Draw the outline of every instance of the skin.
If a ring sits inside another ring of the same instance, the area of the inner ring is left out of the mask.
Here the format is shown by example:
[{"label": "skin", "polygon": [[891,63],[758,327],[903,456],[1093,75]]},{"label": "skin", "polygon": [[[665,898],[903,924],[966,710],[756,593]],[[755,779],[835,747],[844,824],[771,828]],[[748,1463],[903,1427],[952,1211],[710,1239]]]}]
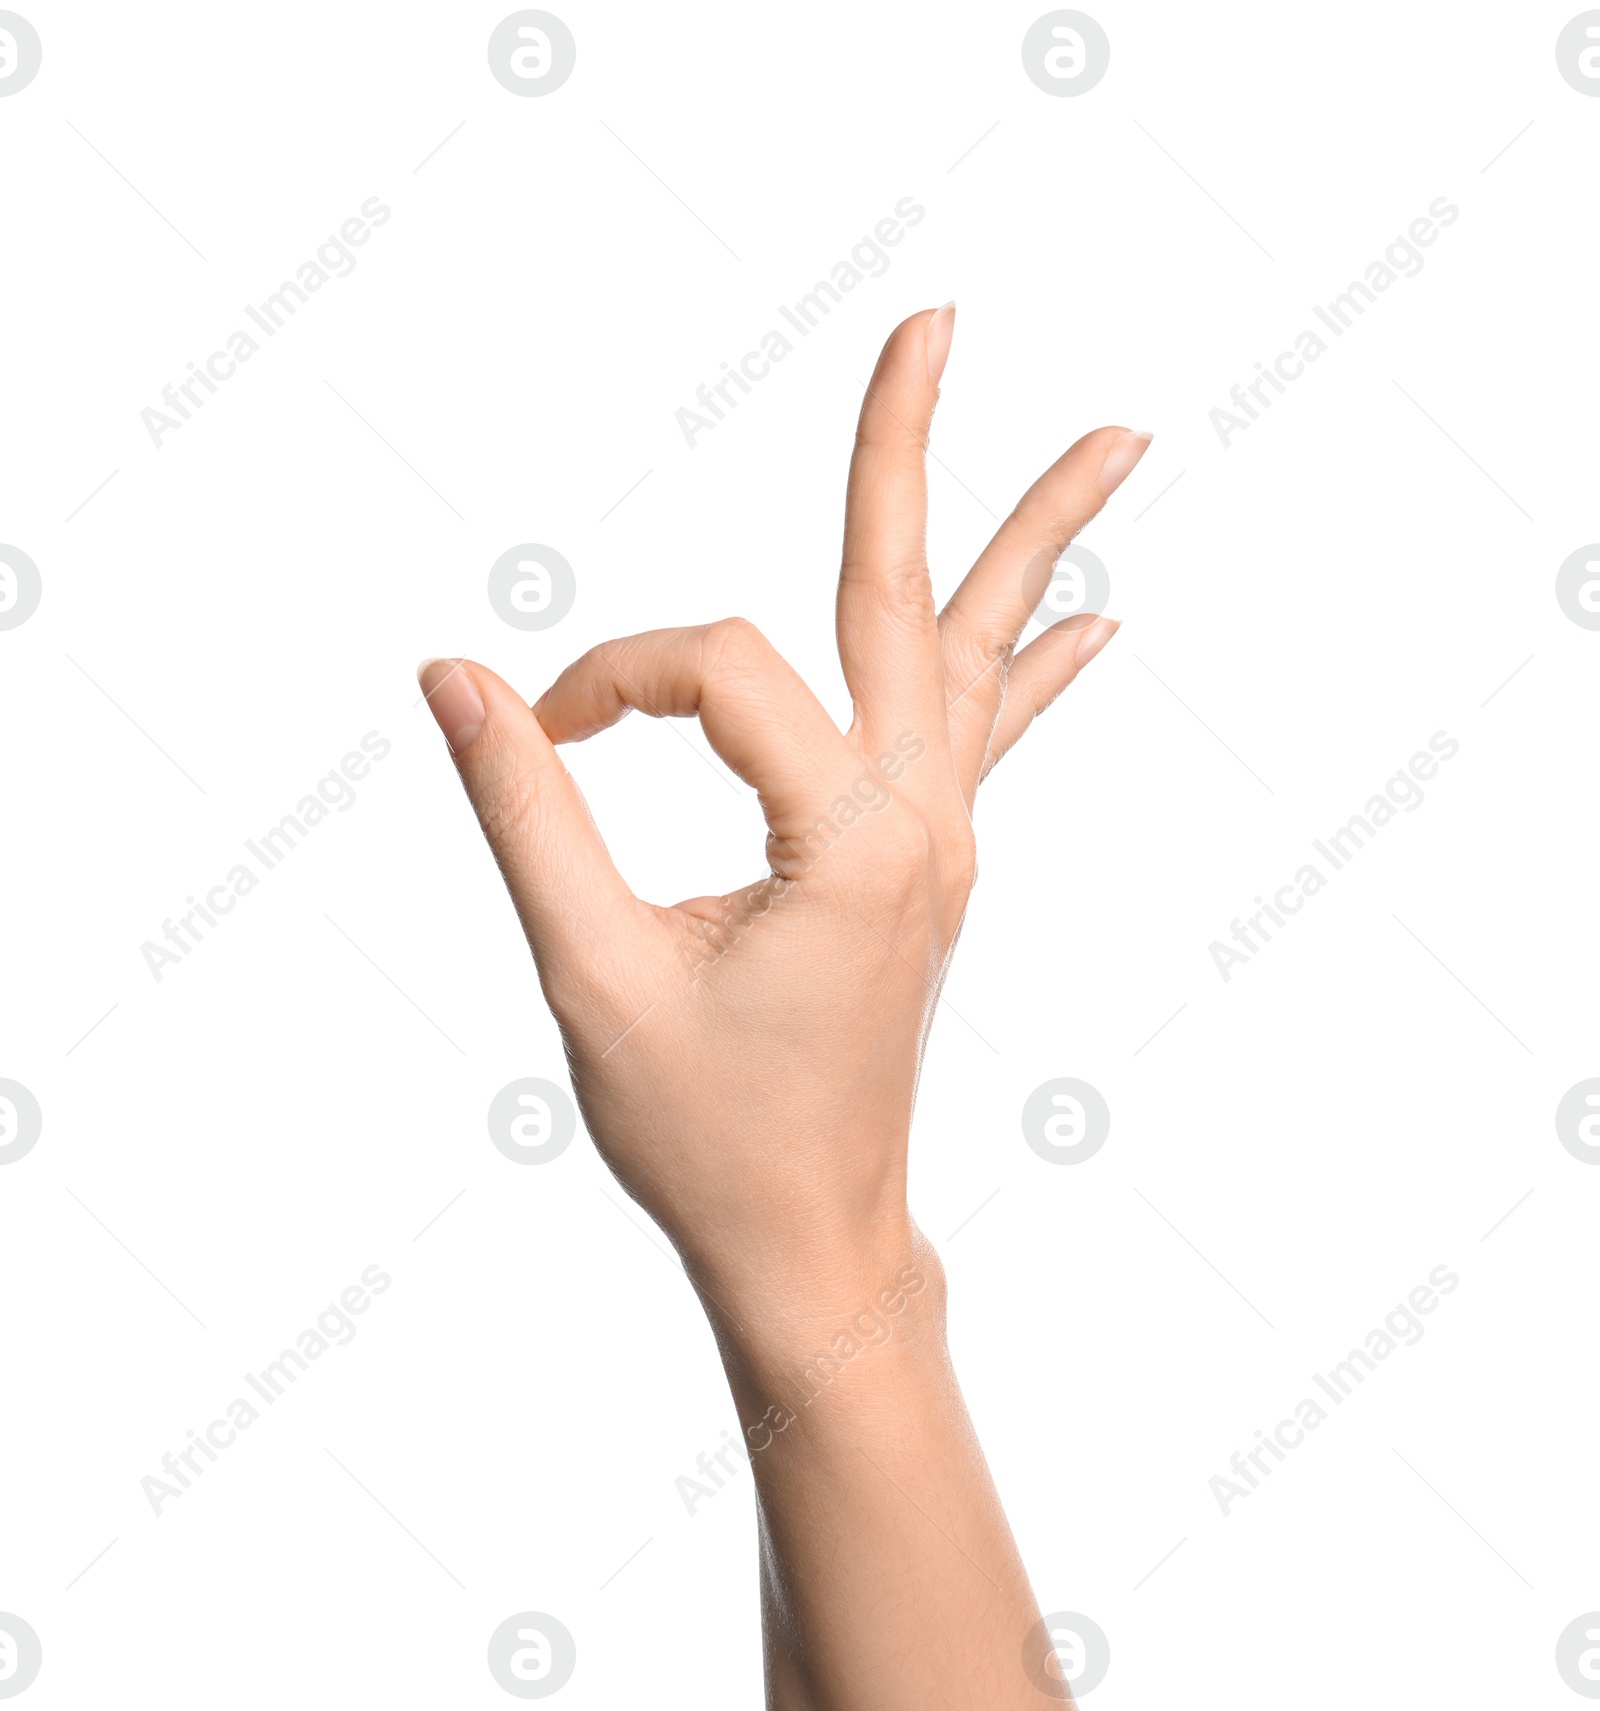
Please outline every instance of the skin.
[{"label": "skin", "polygon": [[[713,1325],[744,1434],[758,1495],[768,1705],[779,1711],[1019,1711],[1070,1702],[946,1353],[944,1271],[906,1207],[908,1137],[922,1053],[976,871],[971,808],[980,780],[1116,631],[1108,618],[1070,618],[1014,651],[1058,555],[1138,461],[1150,437],[1110,426],[1082,437],[1027,491],[943,610],[936,612],[925,554],[925,447],[955,319],[952,306],[912,316],[889,337],[863,404],[849,479],[837,616],[839,651],[855,714],[844,734],[759,630],[742,618],[609,641],[571,664],[532,707],[481,664],[430,660],[419,675],[524,927],[564,1041],[585,1122],[608,1166],[674,1243]],[[758,793],[768,827],[766,873],[742,892],[660,908],[635,898],[619,875],[556,748],[607,729],[629,711],[699,719],[713,749]]]}]

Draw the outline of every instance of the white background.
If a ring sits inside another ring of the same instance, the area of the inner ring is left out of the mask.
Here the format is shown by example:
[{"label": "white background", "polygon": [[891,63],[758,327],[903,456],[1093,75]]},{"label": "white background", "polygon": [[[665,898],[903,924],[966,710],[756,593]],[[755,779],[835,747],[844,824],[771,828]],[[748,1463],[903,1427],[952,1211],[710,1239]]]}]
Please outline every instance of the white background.
[{"label": "white background", "polygon": [[[1579,1704],[1553,1665],[1557,1634],[1599,1603],[1594,1334],[1600,1178],[1556,1143],[1556,1100],[1598,1073],[1594,861],[1599,639],[1557,608],[1555,567],[1595,538],[1594,177],[1600,112],[1555,72],[1564,5],[1091,5],[1113,45],[1109,75],[1078,100],[1041,94],[1018,57],[1034,5],[556,6],[578,40],[577,72],[548,99],[516,99],[489,76],[484,47],[502,6],[65,7],[27,1],[44,69],[1,113],[5,330],[1,535],[41,567],[42,605],[0,641],[5,893],[1,1064],[44,1108],[39,1146],[0,1177],[3,1410],[0,1601],[41,1633],[45,1665],[27,1703],[504,1705],[483,1648],[511,1612],[556,1614],[579,1646],[562,1706],[751,1706],[761,1693],[749,1474],[689,1517],[673,1483],[735,1423],[709,1337],[678,1266],[580,1138],[553,1164],[520,1169],[489,1146],[483,1114],[507,1080],[564,1071],[511,910],[411,674],[425,654],[471,652],[535,695],[573,655],[616,633],[745,614],[847,715],[830,632],[843,480],[861,382],[895,321],[954,296],[960,312],[933,444],[931,550],[945,593],[1025,485],[1083,430],[1112,421],[1155,430],[1153,450],[1085,540],[1109,565],[1122,634],[984,789],[981,877],[929,1059],[914,1144],[914,1211],[946,1256],[958,1368],[1044,1609],[1091,1614],[1113,1649],[1094,1707]],[[715,772],[696,729],[637,720],[569,758],[628,877],[657,901],[723,889],[760,871],[754,802]],[[139,1486],[370,1263],[394,1278],[359,1326],[158,1520]],[[373,729],[394,749],[327,822],[158,985],[139,950]],[[1207,1485],[1440,1263],[1461,1287],[1256,1493],[1224,1518]],[[906,195],[928,210],[891,259],[692,451],[672,419]],[[393,219],[190,423],[153,448],[140,415],[374,194]],[[1207,417],[1441,195],[1461,217],[1268,414],[1224,451]],[[1207,950],[1442,729],[1461,753],[1257,958],[1222,981]],[[576,567],[577,604],[556,629],[519,634],[486,603],[487,566],[517,541],[550,543]],[[1090,1080],[1111,1104],[1110,1143],[1073,1169],[1036,1158],[1017,1120],[1028,1092],[1059,1074]]]}]

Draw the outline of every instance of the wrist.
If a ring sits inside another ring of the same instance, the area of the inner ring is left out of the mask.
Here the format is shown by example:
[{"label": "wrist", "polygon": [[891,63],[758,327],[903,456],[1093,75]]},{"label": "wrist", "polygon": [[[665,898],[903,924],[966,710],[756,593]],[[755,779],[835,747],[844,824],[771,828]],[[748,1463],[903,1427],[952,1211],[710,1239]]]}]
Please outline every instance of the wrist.
[{"label": "wrist", "polygon": [[717,1298],[699,1284],[752,1450],[794,1418],[813,1413],[826,1396],[827,1410],[870,1397],[912,1364],[945,1362],[946,1285],[942,1264],[931,1245],[908,1217],[896,1231],[880,1231],[873,1241],[798,1272],[775,1271],[753,1277],[731,1297]]}]

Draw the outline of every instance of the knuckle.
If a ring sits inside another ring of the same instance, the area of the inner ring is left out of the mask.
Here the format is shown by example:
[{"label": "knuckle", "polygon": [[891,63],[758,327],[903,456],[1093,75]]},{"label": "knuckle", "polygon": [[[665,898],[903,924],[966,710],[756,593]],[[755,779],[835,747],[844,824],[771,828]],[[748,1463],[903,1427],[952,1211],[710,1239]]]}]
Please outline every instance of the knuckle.
[{"label": "knuckle", "polygon": [[531,799],[519,791],[494,792],[478,803],[477,814],[481,829],[492,847],[498,850],[518,846],[532,835],[536,817]]},{"label": "knuckle", "polygon": [[771,656],[771,646],[761,630],[750,620],[741,616],[731,616],[719,620],[707,627],[704,640],[706,649],[705,666],[708,675],[720,671],[747,671],[760,666]]},{"label": "knuckle", "polygon": [[960,884],[970,891],[977,881],[977,848],[975,835],[969,822],[955,828],[947,838],[942,840],[941,863]]},{"label": "knuckle", "polygon": [[591,646],[561,675],[576,684],[583,686],[592,693],[596,686],[610,683],[622,669],[630,651],[626,643],[632,638],[617,638]]},{"label": "knuckle", "polygon": [[515,754],[502,748],[492,752],[474,782],[473,805],[483,833],[496,851],[515,848],[534,835],[538,819],[537,792],[533,780],[519,763]]},{"label": "knuckle", "polygon": [[889,588],[902,594],[914,591],[928,590],[931,595],[931,577],[925,554],[898,556],[887,559],[879,570],[879,579]]},{"label": "knuckle", "polygon": [[1022,545],[1032,550],[1035,556],[1059,554],[1100,510],[1103,501],[1093,484],[1072,482],[1025,495],[1007,519],[1006,529]]},{"label": "knuckle", "polygon": [[924,872],[930,864],[932,853],[932,839],[927,825],[920,815],[910,811],[899,811],[885,817],[880,833],[876,864],[885,877],[897,888],[910,876]]},{"label": "knuckle", "polygon": [[925,449],[925,441],[885,407],[869,407],[863,413],[856,429],[854,444],[856,450],[879,454],[886,454],[897,461],[913,467],[919,464]]},{"label": "knuckle", "polygon": [[951,695],[961,697],[978,688],[986,678],[992,691],[1003,692],[1015,653],[1020,627],[1005,616],[986,610],[975,616],[956,610],[950,613],[942,628],[947,657],[946,672]]},{"label": "knuckle", "polygon": [[1014,513],[1019,532],[1031,538],[1040,553],[1058,553],[1071,543],[1098,507],[1091,504],[1087,495],[1057,493],[1042,497]]},{"label": "knuckle", "polygon": [[879,609],[892,619],[911,621],[919,630],[934,622],[937,616],[931,578],[925,554],[880,556],[862,553],[846,559],[841,578],[845,585],[864,589]]}]

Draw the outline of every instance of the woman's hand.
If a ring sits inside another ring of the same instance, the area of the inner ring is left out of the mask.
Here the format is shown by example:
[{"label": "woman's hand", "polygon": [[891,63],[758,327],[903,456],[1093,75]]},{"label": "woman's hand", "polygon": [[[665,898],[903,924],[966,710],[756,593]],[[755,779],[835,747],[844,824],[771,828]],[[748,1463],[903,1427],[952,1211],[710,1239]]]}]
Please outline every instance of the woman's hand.
[{"label": "woman's hand", "polygon": [[[521,918],[566,1044],[587,1127],[612,1170],[675,1242],[715,1328],[758,1488],[768,1703],[779,1711],[1022,1711],[1070,1698],[947,1360],[942,1270],[906,1211],[907,1141],[922,1052],[975,874],[971,805],[981,778],[1116,631],[1106,617],[1069,618],[1012,655],[1060,552],[1141,457],[1149,436],[1103,427],[1078,442],[1029,490],[938,616],[925,557],[925,443],[954,324],[951,306],[906,320],[888,341],[863,404],[848,489],[837,637],[855,716],[844,734],[760,632],[743,619],[610,641],[571,665],[531,709],[496,675],[467,661],[431,660],[420,676]],[[714,750],[758,792],[768,827],[765,874],[739,893],[661,908],[637,900],[618,875],[555,746],[601,732],[629,710],[699,719]]]},{"label": "woman's hand", "polygon": [[[981,778],[1116,631],[1109,618],[1073,617],[1012,654],[1060,552],[1142,455],[1150,437],[1106,427],[1081,438],[1030,489],[937,617],[926,558],[924,449],[955,318],[953,306],[911,317],[887,341],[862,409],[849,480],[837,618],[840,655],[856,713],[845,734],[762,634],[744,618],[608,641],[574,662],[532,708],[482,665],[430,660],[420,677],[512,895],[570,1054],[573,1079],[590,1133],[619,1180],[670,1235],[698,1285],[739,1315],[763,1301],[803,1311],[912,1242],[905,1204],[907,1138],[922,1050],[975,873],[971,804]],[[759,796],[768,826],[767,872],[742,891],[663,908],[638,900],[622,881],[555,746],[598,734],[630,711],[699,719],[714,750]]]}]

